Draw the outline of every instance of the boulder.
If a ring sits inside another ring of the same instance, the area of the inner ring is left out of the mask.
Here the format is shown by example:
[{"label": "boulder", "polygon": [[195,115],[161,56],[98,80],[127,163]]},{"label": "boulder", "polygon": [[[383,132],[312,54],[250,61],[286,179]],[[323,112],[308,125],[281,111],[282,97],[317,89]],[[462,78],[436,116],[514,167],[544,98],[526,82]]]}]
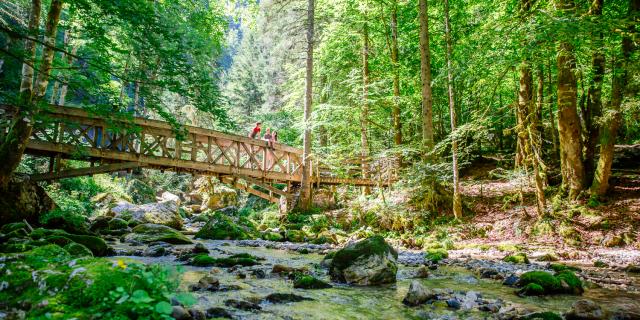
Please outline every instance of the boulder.
[{"label": "boulder", "polygon": [[262,308],[258,305],[249,301],[232,299],[229,299],[225,301],[225,306],[231,307],[242,310],[250,311],[257,310],[261,310]]},{"label": "boulder", "polygon": [[300,296],[295,294],[287,293],[272,293],[265,297],[266,302],[267,301],[275,304],[280,303],[285,303],[296,302],[313,300],[313,299],[306,297]]},{"label": "boulder", "polygon": [[300,243],[305,241],[306,236],[304,232],[300,230],[286,230],[285,234],[288,241],[293,242]]},{"label": "boulder", "polygon": [[138,225],[132,229],[132,233],[125,236],[124,240],[127,242],[137,242],[148,243],[161,241],[172,244],[192,244],[191,240],[181,233],[167,226],[156,224],[147,223]]},{"label": "boulder", "polygon": [[376,285],[395,282],[396,280],[398,253],[380,236],[374,236],[349,245],[333,254],[329,268],[329,272],[332,280],[345,283],[359,285]]},{"label": "boulder", "polygon": [[180,205],[181,203],[181,199],[179,196],[167,191],[166,191],[162,193],[158,200],[159,200],[159,202],[169,201],[173,201],[177,203],[177,205]]},{"label": "boulder", "polygon": [[81,244],[73,242],[71,242],[63,247],[63,249],[67,251],[71,256],[78,257],[85,257],[83,256],[93,257],[93,255],[91,251],[85,246]]},{"label": "boulder", "polygon": [[174,201],[163,201],[165,202],[149,203],[142,205],[137,205],[125,202],[119,202],[115,207],[111,208],[111,211],[116,218],[120,218],[124,220],[137,220],[143,223],[159,224],[171,227],[178,230],[182,229],[183,223],[183,219],[178,212],[178,204]]},{"label": "boulder", "polygon": [[426,288],[418,281],[413,280],[410,284],[409,289],[404,299],[403,300],[403,304],[411,306],[416,306],[424,303],[436,297],[435,293],[429,289]]},{"label": "boulder", "polygon": [[196,192],[200,195],[202,199],[201,210],[204,211],[208,209],[211,210],[215,210],[229,206],[233,206],[237,204],[237,193],[235,190],[220,184],[215,183],[211,177],[202,177],[197,179],[194,184],[197,190]]},{"label": "boulder", "polygon": [[156,201],[156,192],[152,187],[145,183],[137,179],[132,179],[127,183],[126,190],[127,193],[130,197],[134,204],[138,204],[151,203]]},{"label": "boulder", "polygon": [[582,299],[574,302],[570,310],[564,315],[566,320],[597,320],[606,319],[606,314],[600,306],[594,302],[586,299]]},{"label": "boulder", "polygon": [[21,222],[23,219],[33,224],[38,224],[41,215],[54,209],[55,205],[54,201],[49,197],[45,190],[34,182],[30,182],[24,177],[13,177],[10,182],[7,189],[0,192],[0,220],[4,224],[12,222]]},{"label": "boulder", "polygon": [[216,278],[210,275],[209,275],[202,277],[198,282],[198,283],[191,286],[191,290],[194,291],[216,291],[220,288],[220,284],[219,279]]},{"label": "boulder", "polygon": [[65,239],[69,240],[82,245],[89,249],[93,254],[95,256],[105,256],[111,253],[112,250],[102,238],[88,235],[79,235],[71,234],[59,229],[48,229],[38,228],[31,232],[30,236],[34,239],[46,239],[52,243],[56,243],[56,241],[65,241]]},{"label": "boulder", "polygon": [[310,275],[305,275],[298,277],[294,282],[294,288],[305,289],[321,289],[329,288],[333,287],[329,284],[325,282]]},{"label": "boulder", "polygon": [[225,240],[241,240],[246,239],[249,237],[246,231],[235,223],[231,218],[219,212],[215,212],[209,219],[209,221],[196,233],[195,237],[202,239]]}]

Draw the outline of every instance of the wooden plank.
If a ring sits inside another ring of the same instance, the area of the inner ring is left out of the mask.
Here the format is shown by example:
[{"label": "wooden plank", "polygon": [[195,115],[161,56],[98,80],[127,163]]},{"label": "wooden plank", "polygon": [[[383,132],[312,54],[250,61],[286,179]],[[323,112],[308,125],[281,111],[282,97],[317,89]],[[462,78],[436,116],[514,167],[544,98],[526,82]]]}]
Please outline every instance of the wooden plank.
[{"label": "wooden plank", "polygon": [[141,167],[141,164],[134,162],[126,162],[124,163],[118,163],[85,168],[71,169],[66,170],[57,172],[50,172],[42,174],[35,174],[30,176],[30,181],[58,180],[58,179],[82,176],[91,175],[102,173],[112,172],[136,168]]},{"label": "wooden plank", "polygon": [[256,179],[250,177],[239,175],[239,179],[240,178],[244,180],[248,183],[256,185],[266,189],[281,196],[283,196],[288,198],[292,198],[295,196],[291,194],[279,189],[274,187],[268,183],[264,183]]}]

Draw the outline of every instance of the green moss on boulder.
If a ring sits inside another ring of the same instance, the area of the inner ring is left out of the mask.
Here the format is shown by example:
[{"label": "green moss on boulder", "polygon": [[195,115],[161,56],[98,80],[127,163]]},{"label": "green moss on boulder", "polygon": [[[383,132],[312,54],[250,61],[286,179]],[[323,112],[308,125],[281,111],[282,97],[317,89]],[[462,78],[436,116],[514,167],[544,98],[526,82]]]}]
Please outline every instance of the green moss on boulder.
[{"label": "green moss on boulder", "polygon": [[306,236],[304,232],[300,230],[287,230],[286,233],[286,238],[288,241],[297,243],[304,242]]},{"label": "green moss on boulder", "polygon": [[191,259],[190,264],[194,266],[206,267],[213,266],[215,263],[216,259],[213,258],[206,254],[200,254],[198,255],[197,255]]},{"label": "green moss on boulder", "polygon": [[179,231],[163,225],[153,224],[140,224],[133,228],[132,233],[125,236],[125,241],[130,242],[137,242],[148,243],[161,241],[173,244],[192,244],[193,242]]},{"label": "green moss on boulder", "polygon": [[541,286],[535,283],[529,283],[520,289],[518,292],[519,295],[528,296],[535,296],[544,295],[545,293],[545,289]]},{"label": "green moss on boulder", "polygon": [[529,264],[530,262],[526,254],[521,252],[513,255],[509,255],[503,258],[503,261],[512,263],[521,264]]},{"label": "green moss on boulder", "polygon": [[64,238],[83,245],[88,248],[92,252],[94,256],[105,256],[109,254],[111,250],[103,239],[95,236],[85,235],[77,235],[68,233],[65,231],[57,229],[49,229],[37,228],[29,235],[34,239],[41,239],[64,245],[68,244]]},{"label": "green moss on boulder", "polygon": [[334,254],[329,265],[329,270],[331,277],[334,281],[343,282],[360,285],[375,285],[387,283],[391,283],[396,281],[397,266],[396,262],[398,255],[395,249],[385,242],[384,237],[378,236],[374,236],[355,243],[353,243],[338,251]]},{"label": "green moss on boulder", "polygon": [[536,284],[544,289],[543,294],[556,294],[560,293],[577,294],[581,294],[583,291],[582,282],[574,273],[568,270],[564,270],[553,275],[551,273],[543,271],[530,271],[522,274],[518,281],[517,286],[525,288],[530,284]]},{"label": "green moss on boulder", "polygon": [[85,246],[81,244],[73,242],[71,242],[63,247],[64,251],[65,250],[71,255],[75,257],[84,257],[86,256],[93,257],[93,255],[91,251]]},{"label": "green moss on boulder", "polygon": [[128,223],[126,220],[118,218],[114,218],[110,220],[108,224],[108,228],[111,230],[118,230],[125,229],[128,227]]},{"label": "green moss on boulder", "polygon": [[284,238],[280,233],[276,232],[271,232],[267,231],[267,232],[262,233],[261,238],[265,240],[279,242],[284,240]]},{"label": "green moss on boulder", "polygon": [[195,237],[202,239],[225,240],[240,240],[249,238],[249,236],[245,230],[239,226],[230,218],[216,211],[211,217],[207,223],[196,233]]},{"label": "green moss on boulder", "polygon": [[448,258],[448,252],[446,249],[442,248],[434,248],[432,249],[427,249],[426,255],[425,256],[425,260],[430,261],[434,263],[436,263],[444,259]]},{"label": "green moss on boulder", "polygon": [[21,229],[28,229],[27,225],[25,223],[21,222],[16,222],[12,223],[9,223],[2,226],[2,228],[0,228],[0,233],[5,234],[7,234],[13,231]]},{"label": "green moss on boulder", "polygon": [[297,278],[294,282],[294,288],[307,289],[321,289],[329,288],[333,287],[329,284],[310,275],[302,275]]}]

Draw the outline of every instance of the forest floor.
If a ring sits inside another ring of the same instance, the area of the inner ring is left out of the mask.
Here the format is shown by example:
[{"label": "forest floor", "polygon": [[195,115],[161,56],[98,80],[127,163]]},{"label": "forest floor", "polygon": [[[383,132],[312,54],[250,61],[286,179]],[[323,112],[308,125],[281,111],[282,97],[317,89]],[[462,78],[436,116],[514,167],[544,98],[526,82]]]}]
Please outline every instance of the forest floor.
[{"label": "forest floor", "polygon": [[[627,172],[616,172],[611,180],[611,189],[604,203],[589,203],[585,200],[572,204],[555,199],[552,194],[547,194],[547,216],[539,217],[536,212],[535,197],[532,188],[517,182],[505,180],[467,179],[463,181],[463,190],[469,214],[462,224],[458,236],[462,239],[458,244],[462,247],[488,246],[492,247],[509,244],[541,253],[552,253],[564,260],[572,260],[592,263],[597,259],[611,264],[622,265],[640,261],[640,235],[637,231],[640,226],[640,175]],[[521,191],[523,196],[521,201],[518,196]]]}]

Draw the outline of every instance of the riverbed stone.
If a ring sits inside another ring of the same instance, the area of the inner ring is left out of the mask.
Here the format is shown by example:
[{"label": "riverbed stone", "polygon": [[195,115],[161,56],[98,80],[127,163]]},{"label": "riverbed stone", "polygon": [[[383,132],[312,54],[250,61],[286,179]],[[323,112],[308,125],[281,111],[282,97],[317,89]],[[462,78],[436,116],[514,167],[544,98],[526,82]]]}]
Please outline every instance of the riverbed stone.
[{"label": "riverbed stone", "polygon": [[392,247],[380,236],[374,236],[349,245],[333,254],[329,268],[329,272],[333,281],[359,285],[376,285],[396,282],[397,262],[398,255],[396,250]]},{"label": "riverbed stone", "polygon": [[261,310],[262,308],[257,304],[248,301],[242,300],[233,299],[229,299],[225,301],[225,306],[231,307],[242,310],[251,311]]},{"label": "riverbed stone", "polygon": [[571,309],[564,315],[566,320],[601,320],[606,319],[606,315],[603,309],[599,305],[592,301],[587,299],[582,299],[573,303]]},{"label": "riverbed stone", "polygon": [[207,318],[216,318],[233,319],[233,317],[231,313],[225,309],[220,307],[212,307],[206,310],[206,314]]},{"label": "riverbed stone", "polygon": [[124,237],[125,242],[135,242],[148,243],[161,241],[172,244],[190,244],[193,242],[184,235],[174,229],[167,226],[156,224],[147,223],[138,225],[132,229],[132,232]]},{"label": "riverbed stone", "polygon": [[293,287],[301,289],[320,289],[331,288],[332,286],[324,281],[316,278],[310,275],[303,275],[295,279]]},{"label": "riverbed stone", "polygon": [[265,297],[264,301],[265,300],[272,303],[276,304],[281,303],[297,302],[304,301],[313,300],[313,299],[306,297],[290,293],[272,293]]},{"label": "riverbed stone", "polygon": [[403,301],[404,304],[410,306],[416,306],[424,303],[432,299],[436,298],[436,293],[425,287],[418,281],[415,280],[410,283],[409,289]]},{"label": "riverbed stone", "polygon": [[224,240],[240,240],[250,238],[246,231],[237,224],[229,217],[219,212],[215,212],[209,219],[207,223],[196,233],[195,237],[201,239]]},{"label": "riverbed stone", "polygon": [[188,311],[183,307],[181,306],[173,306],[172,309],[171,317],[174,319],[179,320],[191,320],[192,318]]},{"label": "riverbed stone", "polygon": [[111,208],[111,212],[114,214],[115,218],[121,218],[125,220],[135,220],[144,223],[148,223],[164,225],[178,230],[182,229],[184,221],[178,212],[178,204],[174,201],[163,201],[165,202],[149,203],[141,205],[137,205],[125,202],[119,202],[115,207]]}]

